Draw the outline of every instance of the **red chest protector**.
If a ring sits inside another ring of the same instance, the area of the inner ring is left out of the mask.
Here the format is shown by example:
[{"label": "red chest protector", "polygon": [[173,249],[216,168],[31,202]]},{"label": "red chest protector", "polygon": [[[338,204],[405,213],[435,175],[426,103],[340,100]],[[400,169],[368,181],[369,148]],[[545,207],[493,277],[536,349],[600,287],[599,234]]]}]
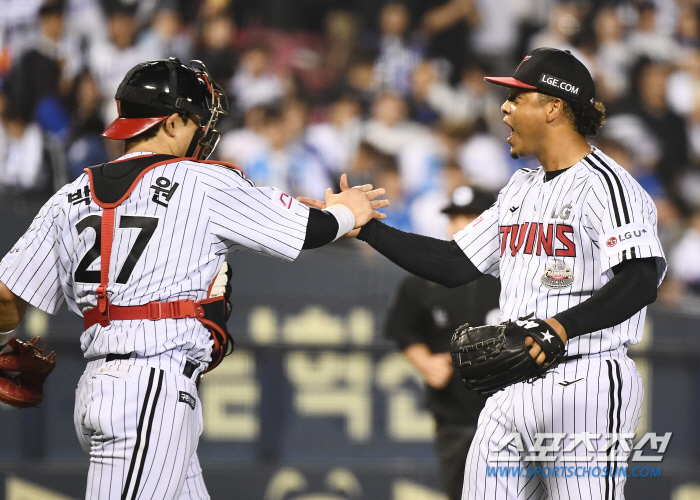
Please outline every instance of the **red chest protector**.
[{"label": "red chest protector", "polygon": [[[168,302],[153,302],[136,306],[116,306],[110,304],[107,289],[109,282],[109,270],[114,232],[116,207],[123,203],[147,172],[158,166],[184,160],[170,155],[147,155],[99,165],[84,170],[88,174],[93,201],[103,209],[100,228],[101,238],[100,244],[101,256],[100,283],[96,291],[98,306],[84,312],[84,330],[96,324],[107,326],[114,320],[150,320],[195,318],[207,327],[214,342],[211,356],[212,360],[205,373],[219,365],[223,359],[233,351],[234,342],[226,327],[226,300],[224,296],[205,299],[201,301],[187,300]],[[224,163],[197,161],[201,163],[211,163],[238,170],[236,167]],[[210,295],[216,276],[211,279],[208,295]]]}]

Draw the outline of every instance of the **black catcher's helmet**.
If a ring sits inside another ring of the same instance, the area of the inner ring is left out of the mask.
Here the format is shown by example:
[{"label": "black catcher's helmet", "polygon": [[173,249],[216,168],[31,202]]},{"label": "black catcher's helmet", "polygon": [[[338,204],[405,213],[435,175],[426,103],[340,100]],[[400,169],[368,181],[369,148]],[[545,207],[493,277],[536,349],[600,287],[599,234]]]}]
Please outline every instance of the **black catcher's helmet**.
[{"label": "black catcher's helmet", "polygon": [[183,113],[190,116],[196,115],[201,125],[187,152],[187,156],[199,159],[205,159],[212,153],[220,138],[220,133],[215,128],[219,115],[227,115],[228,105],[226,96],[222,88],[212,81],[204,64],[199,61],[191,61],[189,66],[182,64],[176,57],[165,60],[149,61],[137,65],[126,74],[115,95],[119,116],[101,135],[113,139],[126,139],[134,137],[159,124],[174,113]]}]

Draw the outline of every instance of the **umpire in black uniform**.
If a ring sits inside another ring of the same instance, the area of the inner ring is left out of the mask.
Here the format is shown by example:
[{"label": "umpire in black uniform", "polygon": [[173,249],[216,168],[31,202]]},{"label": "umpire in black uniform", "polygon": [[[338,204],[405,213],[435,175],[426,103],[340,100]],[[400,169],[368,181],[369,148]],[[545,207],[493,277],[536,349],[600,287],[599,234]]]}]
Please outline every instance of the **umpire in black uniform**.
[{"label": "umpire in black uniform", "polygon": [[[449,352],[450,340],[456,328],[465,323],[475,326],[498,322],[498,302],[500,287],[498,279],[486,275],[465,285],[450,289],[412,275],[403,280],[385,326],[385,335],[396,341],[404,354],[421,373],[426,381],[426,406],[433,413],[436,423],[436,435],[435,448],[439,461],[441,474],[450,500],[461,500],[466,457],[475,432],[479,414],[484,406],[485,400],[465,387],[453,367]],[[450,217],[449,232],[450,238],[495,202],[494,196],[479,189],[464,186],[455,190],[450,204],[443,210]]]}]

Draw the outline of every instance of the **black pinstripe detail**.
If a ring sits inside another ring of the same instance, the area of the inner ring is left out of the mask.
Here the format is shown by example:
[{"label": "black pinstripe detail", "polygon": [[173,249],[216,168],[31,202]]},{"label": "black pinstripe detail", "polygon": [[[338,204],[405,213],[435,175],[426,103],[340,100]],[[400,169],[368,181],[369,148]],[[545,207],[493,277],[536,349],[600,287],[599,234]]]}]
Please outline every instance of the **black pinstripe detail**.
[{"label": "black pinstripe detail", "polygon": [[[155,412],[162,386],[164,375],[163,371],[159,369],[159,379],[154,398],[153,399],[146,435],[145,442],[138,473],[134,486],[132,500],[137,499],[138,490],[143,472],[148,450]],[[153,367],[152,370],[156,370]]]},{"label": "black pinstripe detail", "polygon": [[609,171],[611,175],[617,184],[620,195],[620,200],[626,224],[630,224],[630,219],[626,200],[624,194],[621,182],[618,175],[614,171],[610,166],[597,155],[593,151],[592,155],[605,169]]},{"label": "black pinstripe detail", "polygon": [[601,173],[607,184],[609,189],[616,222],[618,226],[622,226],[621,218],[620,217],[616,195],[611,181],[609,177],[605,171],[594,163],[589,157],[583,158],[592,168]]},{"label": "black pinstripe detail", "polygon": [[[616,222],[618,227],[622,226],[617,200],[613,185],[606,171],[596,165],[590,158],[586,157],[584,159],[592,168],[601,173],[607,184],[610,194]],[[629,223],[629,217],[627,211],[626,204],[623,203],[622,206],[627,223]],[[622,256],[623,260],[627,260],[626,250],[622,250]],[[617,183],[619,187],[619,179],[616,178]],[[623,197],[622,190],[620,192],[621,197]]]},{"label": "black pinstripe detail", "polygon": [[[602,166],[610,172],[617,185],[619,190],[621,203],[626,224],[630,224],[630,220],[627,203],[620,178],[608,164],[593,151],[592,155]],[[636,249],[633,247],[630,248],[631,257],[636,259]]]},{"label": "black pinstripe detail", "polygon": [[[613,360],[616,370],[617,388],[617,398],[618,402],[617,411],[616,439],[614,449],[614,457],[619,445],[619,439],[621,423],[622,392],[622,384],[621,371],[619,363],[617,360]],[[617,460],[614,463],[614,471],[611,478],[612,486],[612,499],[615,499],[615,481],[617,469]]]},{"label": "black pinstripe detail", "polygon": [[[613,376],[612,365],[611,360],[606,360],[606,364],[608,365],[609,389],[609,399],[608,434],[612,436],[614,427],[615,407],[615,380]],[[605,491],[604,500],[614,500],[614,494],[615,484],[614,479],[609,472],[605,477]],[[611,469],[611,462],[609,458],[605,464],[610,472]],[[617,427],[619,433],[619,408],[618,411],[618,423]],[[606,450],[609,455],[611,450]]]},{"label": "black pinstripe detail", "polygon": [[[127,500],[127,496],[136,466],[137,457],[143,435],[143,427],[150,398],[151,392],[153,388],[153,383],[156,372],[156,368],[151,368],[145,397],[142,405],[142,409],[137,428],[137,439],[133,451],[128,473],[122,493],[121,500]],[[156,400],[160,391],[162,383],[162,377],[159,377],[158,385],[155,397],[152,405],[152,409],[149,420],[144,450],[137,475],[136,482],[133,492],[132,499],[136,497],[136,495],[148,446],[148,440],[152,423]]]}]

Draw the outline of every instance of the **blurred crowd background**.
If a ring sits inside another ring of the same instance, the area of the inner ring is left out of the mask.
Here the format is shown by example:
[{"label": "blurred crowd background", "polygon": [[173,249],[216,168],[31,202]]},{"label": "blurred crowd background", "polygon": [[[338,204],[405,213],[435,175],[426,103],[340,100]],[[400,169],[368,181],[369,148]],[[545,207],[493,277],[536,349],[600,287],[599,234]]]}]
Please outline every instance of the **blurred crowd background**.
[{"label": "blurred crowd background", "polygon": [[12,203],[44,200],[61,185],[76,178],[85,167],[120,157],[122,145],[99,137],[102,131],[117,115],[113,96],[126,71],[141,61],[176,56],[184,62],[199,58],[229,95],[230,113],[220,124],[223,136],[213,158],[238,164],[257,184],[277,186],[295,195],[321,197],[327,186],[336,186],[340,174],[348,171],[352,184],[368,182],[385,187],[392,202],[386,222],[401,229],[445,238],[447,219],[440,211],[459,185],[473,185],[496,193],[518,167],[538,165],[510,158],[500,108],[508,91],[485,83],[483,75],[509,76],[530,49],[545,45],[569,50],[584,62],[596,80],[598,97],[607,106],[608,120],[594,143],[635,176],[656,201],[660,234],[671,267],[660,300],[673,307],[698,309],[700,288],[700,3],[696,0],[597,0],[581,1],[531,0],[174,0],[3,0],[0,18],[0,197]]}]

